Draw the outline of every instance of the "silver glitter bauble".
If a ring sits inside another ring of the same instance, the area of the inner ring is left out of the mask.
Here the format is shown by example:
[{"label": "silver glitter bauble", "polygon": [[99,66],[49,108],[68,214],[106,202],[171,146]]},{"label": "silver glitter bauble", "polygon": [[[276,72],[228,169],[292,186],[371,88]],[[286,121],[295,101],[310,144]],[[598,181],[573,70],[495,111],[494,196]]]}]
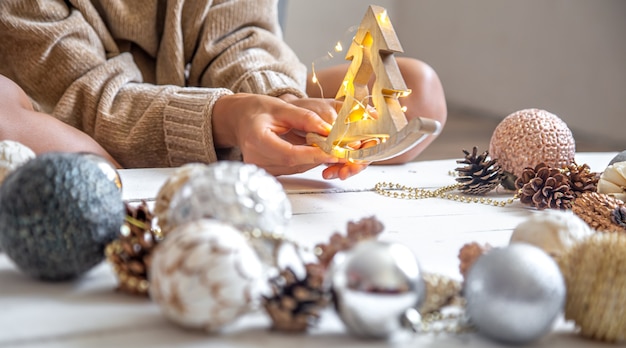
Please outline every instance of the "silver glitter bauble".
[{"label": "silver glitter bauble", "polygon": [[622,151],[612,158],[608,164],[609,165],[616,164],[614,163],[622,162],[626,161],[626,150]]},{"label": "silver glitter bauble", "polygon": [[239,162],[221,161],[206,166],[201,174],[195,174],[184,183],[172,197],[170,203],[167,221],[170,226],[174,226],[201,218],[208,217],[229,223],[243,231],[250,231],[259,230],[266,233],[282,235],[287,224],[291,217],[291,205],[283,188],[276,178],[257,166]]},{"label": "silver glitter bauble", "polygon": [[28,147],[18,142],[7,140],[5,140],[0,142],[0,183],[2,183],[5,177],[12,171],[37,155]]},{"label": "silver glitter bauble", "polygon": [[262,272],[262,264],[241,233],[232,226],[213,219],[200,219],[177,227],[153,251],[149,274],[150,285],[149,290],[151,298],[157,303],[166,317],[182,327],[207,331],[216,331],[233,322],[259,305],[263,293],[267,291],[268,283]]},{"label": "silver glitter bauble", "polygon": [[122,182],[119,173],[114,165],[108,160],[102,156],[91,153],[86,152],[82,152],[81,155],[96,163],[99,169],[106,175],[107,179],[114,183],[117,188],[121,191],[122,189]]},{"label": "silver glitter bauble", "polygon": [[481,256],[471,268],[466,279],[464,293],[467,303],[467,313],[472,324],[484,335],[498,341],[516,344],[524,344],[538,339],[550,330],[556,317],[563,309],[566,291],[564,279],[555,261],[538,247],[523,243],[516,243],[503,248],[496,248]]},{"label": "silver glitter bauble", "polygon": [[0,188],[0,246],[23,272],[33,277],[45,280],[64,280],[82,275],[103,260],[105,246],[115,239],[124,221],[125,211],[120,190],[112,183],[94,162],[76,153],[47,153],[38,156],[22,165],[9,174]]},{"label": "silver glitter bauble", "polygon": [[401,329],[404,315],[407,310],[421,305],[425,294],[425,287],[420,268],[415,256],[409,248],[400,244],[372,240],[361,242],[351,249],[345,252],[338,253],[334,258],[327,276],[333,295],[336,310],[345,325],[352,334],[366,338],[387,338]]}]

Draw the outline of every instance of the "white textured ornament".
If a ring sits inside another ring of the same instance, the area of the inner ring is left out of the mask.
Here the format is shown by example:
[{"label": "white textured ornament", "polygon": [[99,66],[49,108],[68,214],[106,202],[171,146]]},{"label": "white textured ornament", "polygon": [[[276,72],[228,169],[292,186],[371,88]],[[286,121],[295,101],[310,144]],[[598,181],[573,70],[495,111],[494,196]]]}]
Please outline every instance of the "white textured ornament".
[{"label": "white textured ornament", "polygon": [[564,279],[556,262],[539,248],[525,243],[516,243],[503,248],[496,248],[481,256],[471,268],[466,279],[464,292],[468,318],[481,334],[497,341],[515,344],[526,344],[539,339],[550,330],[556,317],[563,310],[566,289]]},{"label": "white textured ornament", "polygon": [[552,257],[559,257],[563,254],[576,243],[593,234],[594,232],[582,219],[570,211],[552,210],[546,210],[537,212],[521,223],[514,230],[510,239],[510,243],[524,242],[539,247]]},{"label": "white textured ornament", "polygon": [[598,182],[597,192],[600,193],[609,195],[626,203],[626,161],[623,162],[617,162],[610,165],[603,171]]},{"label": "white textured ornament", "polygon": [[283,188],[276,178],[257,166],[240,162],[220,161],[206,166],[201,173],[192,176],[178,190],[172,197],[168,211],[168,224],[174,226],[201,218],[209,217],[229,223],[243,231],[252,231],[257,230],[278,235],[282,235],[287,224],[291,217],[291,205]]},{"label": "white textured ornament", "polygon": [[161,229],[162,233],[166,234],[175,227],[174,225],[169,223],[168,220],[169,209],[172,198],[184,184],[188,182],[191,177],[203,173],[208,165],[200,163],[189,163],[177,168],[168,178],[160,188],[155,200],[154,210],[154,214],[157,219],[157,223]]},{"label": "white textured ornament", "polygon": [[179,226],[168,235],[153,252],[152,261],[149,274],[150,286],[150,296],[161,308],[166,317],[184,327],[213,332],[233,322],[241,316],[258,306],[262,295],[268,288],[260,260],[240,232],[228,224],[213,219],[201,219]]},{"label": "white textured ornament", "polygon": [[0,184],[3,182],[5,177],[12,171],[24,163],[36,156],[32,150],[26,146],[18,142],[7,140],[0,141]]},{"label": "white textured ornament", "polygon": [[335,307],[344,324],[352,334],[365,338],[386,338],[391,336],[402,328],[402,321],[407,311],[413,308],[419,308],[425,297],[425,286],[420,268],[416,258],[410,249],[403,245],[396,243],[390,243],[373,240],[361,241],[350,250],[336,254],[327,275],[334,297]]}]

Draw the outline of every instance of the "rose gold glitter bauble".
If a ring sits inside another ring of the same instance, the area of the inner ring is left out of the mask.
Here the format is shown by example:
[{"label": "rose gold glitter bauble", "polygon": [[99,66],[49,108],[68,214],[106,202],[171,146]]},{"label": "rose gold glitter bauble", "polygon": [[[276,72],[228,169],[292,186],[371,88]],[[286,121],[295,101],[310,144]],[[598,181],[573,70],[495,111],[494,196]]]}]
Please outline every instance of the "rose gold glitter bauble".
[{"label": "rose gold glitter bauble", "polygon": [[533,167],[542,162],[551,167],[560,168],[574,162],[575,150],[575,142],[571,131],[563,120],[551,113],[540,109],[525,109],[510,114],[497,126],[491,138],[489,152],[491,157],[497,159],[503,170],[519,177],[526,167]]}]

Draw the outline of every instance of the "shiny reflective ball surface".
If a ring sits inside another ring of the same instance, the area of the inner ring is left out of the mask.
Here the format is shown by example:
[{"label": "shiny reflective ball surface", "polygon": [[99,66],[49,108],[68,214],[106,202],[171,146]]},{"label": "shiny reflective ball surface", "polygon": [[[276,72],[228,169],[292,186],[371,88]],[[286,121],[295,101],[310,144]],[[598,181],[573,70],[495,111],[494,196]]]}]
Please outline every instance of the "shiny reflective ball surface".
[{"label": "shiny reflective ball surface", "polygon": [[550,330],[555,319],[563,309],[566,291],[564,279],[556,262],[539,248],[525,243],[515,243],[503,248],[494,248],[479,258],[469,271],[465,285],[464,294],[467,301],[467,314],[480,333],[496,341],[515,344],[525,344],[539,339]]},{"label": "shiny reflective ball surface", "polygon": [[329,271],[329,279],[337,313],[351,334],[365,338],[385,338],[389,337],[401,328],[401,318],[408,309],[419,306],[424,299],[425,287],[418,261],[412,251],[405,246],[400,244],[372,240],[361,242],[351,249],[336,255]]}]

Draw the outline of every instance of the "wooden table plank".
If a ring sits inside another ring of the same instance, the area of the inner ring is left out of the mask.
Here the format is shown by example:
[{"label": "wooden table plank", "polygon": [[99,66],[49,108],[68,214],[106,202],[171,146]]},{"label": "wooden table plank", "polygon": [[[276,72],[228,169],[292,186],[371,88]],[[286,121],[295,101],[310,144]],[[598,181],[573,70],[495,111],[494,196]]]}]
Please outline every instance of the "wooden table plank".
[{"label": "wooden table plank", "polygon": [[[357,340],[346,334],[332,310],[323,316],[320,326],[307,335],[284,335],[268,331],[269,321],[263,313],[252,313],[230,327],[222,335],[211,335],[183,330],[164,319],[157,306],[149,300],[115,292],[116,280],[108,264],[103,263],[75,282],[47,283],[31,279],[19,272],[5,254],[0,254],[0,346],[74,347],[95,346],[113,346],[246,347],[264,345],[279,347],[359,346],[381,347],[393,344],[388,342]],[[288,193],[294,215],[287,228],[287,236],[310,248],[326,239],[335,231],[345,232],[347,222],[374,215],[386,226],[381,239],[403,243],[413,249],[424,271],[444,273],[459,279],[457,254],[460,247],[469,241],[488,242],[495,246],[507,244],[512,228],[535,212],[517,202],[505,208],[456,202],[443,199],[401,200],[382,196],[372,191],[373,186],[381,180],[434,188],[454,182],[447,172],[455,167],[454,160],[409,163],[403,166],[373,166],[351,180],[326,182],[318,169],[299,175],[279,178]],[[124,186],[124,199],[152,199],[162,184],[171,173],[171,169],[120,170]],[[394,347],[495,347],[500,346],[471,333],[461,336],[439,336],[421,335],[393,343]],[[575,347],[602,346],[572,335],[572,324],[560,321],[552,332],[534,346]],[[577,163],[590,163],[592,170],[601,171],[615,153],[578,154]]]}]

